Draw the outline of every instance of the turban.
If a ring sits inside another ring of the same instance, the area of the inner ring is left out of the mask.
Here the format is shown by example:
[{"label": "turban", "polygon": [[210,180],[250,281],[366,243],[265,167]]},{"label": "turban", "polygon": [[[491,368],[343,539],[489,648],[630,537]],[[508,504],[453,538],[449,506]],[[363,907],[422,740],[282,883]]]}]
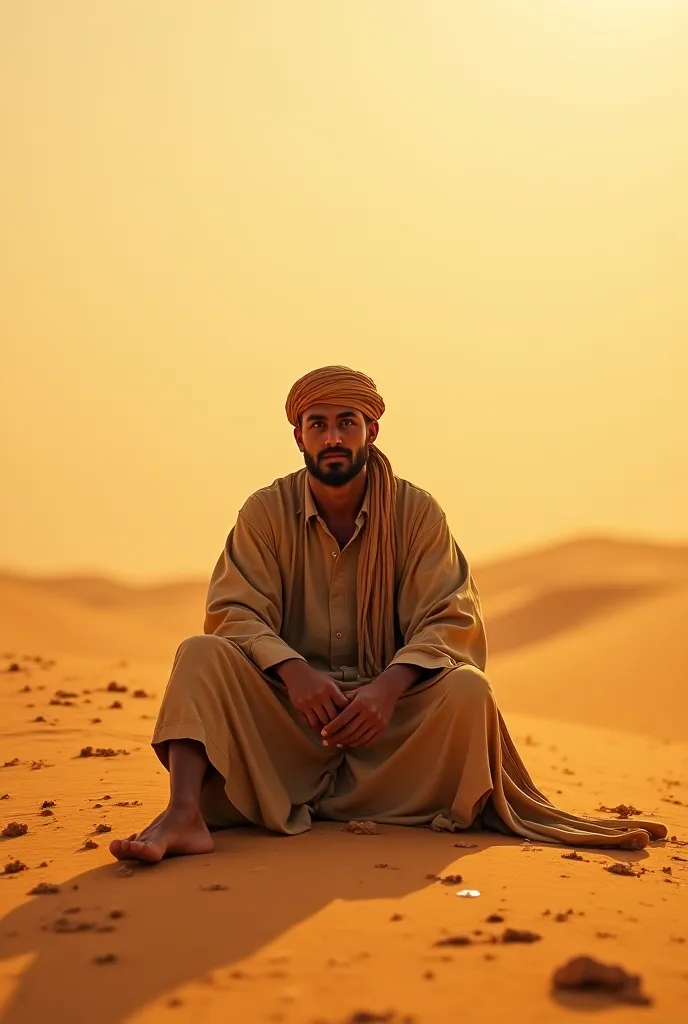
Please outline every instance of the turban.
[{"label": "turban", "polygon": [[384,401],[377,391],[375,383],[365,375],[342,366],[329,366],[312,371],[301,378],[293,385],[286,403],[286,413],[290,423],[296,427],[300,415],[310,406],[320,403],[338,405],[350,405],[361,412],[370,419],[379,419],[385,410]]},{"label": "turban", "polygon": [[[357,613],[358,669],[362,677],[371,678],[379,674],[388,665],[395,653],[394,605],[396,548],[396,482],[389,460],[374,444],[370,444],[367,466],[368,518],[363,534],[357,569]],[[353,407],[370,419],[378,420],[385,410],[385,405],[372,380],[364,374],[342,366],[328,366],[313,371],[300,378],[291,388],[285,408],[288,421],[295,426],[307,408],[320,403]]]}]

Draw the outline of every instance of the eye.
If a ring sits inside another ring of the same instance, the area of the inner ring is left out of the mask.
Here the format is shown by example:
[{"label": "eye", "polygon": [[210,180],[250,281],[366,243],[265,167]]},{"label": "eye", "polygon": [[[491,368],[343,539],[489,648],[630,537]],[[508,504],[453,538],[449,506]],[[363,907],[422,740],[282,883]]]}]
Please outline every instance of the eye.
[{"label": "eye", "polygon": [[346,419],[342,421],[342,425],[347,426],[353,426],[355,422],[351,419]]}]

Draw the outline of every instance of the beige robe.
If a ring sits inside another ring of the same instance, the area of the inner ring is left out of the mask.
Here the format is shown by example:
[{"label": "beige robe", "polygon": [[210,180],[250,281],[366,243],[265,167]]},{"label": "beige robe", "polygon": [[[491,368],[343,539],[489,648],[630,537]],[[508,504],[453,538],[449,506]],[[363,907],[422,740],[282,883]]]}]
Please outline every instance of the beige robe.
[{"label": "beige robe", "polygon": [[202,742],[215,772],[204,787],[201,807],[208,823],[220,827],[249,822],[286,835],[307,831],[313,818],[341,821],[356,819],[453,831],[483,827],[532,839],[581,846],[640,848],[668,831],[658,822],[581,818],[558,809],[536,788],[512,742],[485,673],[487,650],[479,597],[466,560],[452,536],[441,508],[428,493],[399,478],[396,511],[397,547],[396,582],[397,649],[393,661],[433,671],[399,698],[390,725],[370,748],[325,748],[318,732],[304,723],[272,667],[287,659],[298,657],[333,678],[344,692],[360,684],[356,630],[356,565],[368,509],[364,499],[352,538],[342,550],[318,514],[304,469],[279,479],[246,500],[214,570],[208,594],[204,634],[187,638],[178,648],[152,740],[161,761],[167,766],[166,741],[185,738]]}]

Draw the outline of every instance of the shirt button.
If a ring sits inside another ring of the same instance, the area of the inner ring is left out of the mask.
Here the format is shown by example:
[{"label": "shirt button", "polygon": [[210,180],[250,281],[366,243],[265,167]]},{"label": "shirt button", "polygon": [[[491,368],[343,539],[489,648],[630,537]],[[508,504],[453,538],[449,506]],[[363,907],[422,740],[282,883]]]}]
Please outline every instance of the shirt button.
[{"label": "shirt button", "polygon": [[342,633],[340,632],[339,631],[336,635],[337,638],[340,639],[342,638]]},{"label": "shirt button", "polygon": [[336,558],[337,557],[337,553],[336,551],[332,551],[332,556]]}]

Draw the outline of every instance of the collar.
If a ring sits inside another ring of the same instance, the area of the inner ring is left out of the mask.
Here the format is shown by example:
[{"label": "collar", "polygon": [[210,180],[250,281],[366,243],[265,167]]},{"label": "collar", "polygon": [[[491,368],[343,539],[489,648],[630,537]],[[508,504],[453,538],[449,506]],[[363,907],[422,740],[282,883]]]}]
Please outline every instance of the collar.
[{"label": "collar", "polygon": [[[317,517],[319,513],[316,506],[310,485],[307,471],[304,471],[304,489],[302,506],[305,516],[306,522],[310,521],[312,517]],[[358,524],[362,523],[364,514],[367,518],[369,514],[369,493],[367,485],[361,507],[355,521]]]}]

